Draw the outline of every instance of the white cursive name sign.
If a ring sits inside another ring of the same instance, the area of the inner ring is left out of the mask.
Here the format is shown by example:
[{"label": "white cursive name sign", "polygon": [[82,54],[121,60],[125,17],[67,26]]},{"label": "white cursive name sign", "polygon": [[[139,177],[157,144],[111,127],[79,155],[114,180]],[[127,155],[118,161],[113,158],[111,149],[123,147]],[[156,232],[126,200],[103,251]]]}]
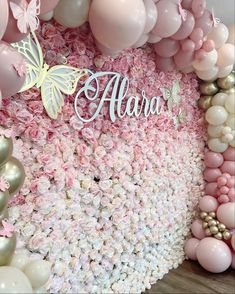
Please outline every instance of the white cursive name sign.
[{"label": "white cursive name sign", "polygon": [[[147,98],[143,89],[140,96],[128,96],[129,85],[129,81],[128,77],[122,77],[119,73],[113,72],[98,72],[94,73],[88,70],[90,77],[86,81],[83,87],[79,91],[76,96],[74,103],[74,107],[77,115],[80,120],[84,122],[91,122],[97,118],[100,113],[105,102],[109,102],[109,113],[111,121],[115,122],[117,118],[122,118],[125,116],[133,116],[138,117],[142,114],[147,117],[152,114],[153,115],[159,115],[162,111],[161,107],[160,102],[162,98],[158,96],[150,99]],[[79,99],[82,95],[84,97],[89,101],[97,106],[94,111],[94,112],[89,118],[85,118],[80,114],[78,110],[79,104]],[[103,90],[101,90],[100,85],[100,78],[105,77],[103,76],[108,76],[109,78]]]}]

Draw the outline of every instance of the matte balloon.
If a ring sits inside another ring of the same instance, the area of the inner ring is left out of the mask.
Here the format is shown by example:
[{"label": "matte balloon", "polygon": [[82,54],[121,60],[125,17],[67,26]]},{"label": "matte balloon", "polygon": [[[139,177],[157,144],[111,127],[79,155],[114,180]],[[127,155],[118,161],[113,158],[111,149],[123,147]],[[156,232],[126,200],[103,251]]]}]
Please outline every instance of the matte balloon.
[{"label": "matte balloon", "polygon": [[192,40],[188,39],[187,39],[183,42],[182,43],[182,50],[184,51],[188,51],[193,52],[195,49],[195,44]]},{"label": "matte balloon", "polygon": [[111,49],[115,51],[121,50],[130,47],[136,43],[139,39],[143,32],[146,22],[146,13],[144,4],[142,0],[117,0],[113,1],[107,0],[93,0],[91,3],[89,15],[89,21],[92,32],[96,39],[107,48]]},{"label": "matte balloon", "polygon": [[165,39],[163,39],[159,42],[154,45],[155,52],[160,56],[163,57],[170,57],[174,56],[177,52],[179,50],[180,46],[178,41],[167,38]]},{"label": "matte balloon", "polygon": [[184,50],[179,50],[174,57],[174,60],[176,65],[178,69],[183,69],[183,68],[191,66],[193,61],[193,52],[187,51],[189,52],[182,51]]},{"label": "matte balloon", "polygon": [[226,67],[230,65],[234,64],[235,60],[235,49],[234,45],[227,43],[228,44],[224,44],[218,51],[218,56],[217,65],[220,67]]},{"label": "matte balloon", "polygon": [[217,76],[219,78],[223,78],[227,76],[232,72],[233,68],[233,64],[230,65],[225,67],[219,67],[219,70]]},{"label": "matte balloon", "polygon": [[202,239],[206,237],[204,230],[202,226],[202,221],[198,219],[194,221],[191,226],[191,230],[193,234],[196,238],[201,240]]},{"label": "matte balloon", "polygon": [[44,21],[49,21],[53,18],[54,14],[54,11],[52,11],[54,10],[50,11],[44,14],[40,14],[39,16],[39,20],[40,19]]},{"label": "matte balloon", "polygon": [[157,68],[163,71],[171,71],[175,69],[175,66],[173,58],[169,57],[171,58],[166,58],[158,56],[156,58],[156,64]]},{"label": "matte balloon", "polygon": [[[11,138],[6,138],[5,136],[1,136],[0,134],[0,167],[7,162],[11,155],[12,155],[13,147],[13,143]],[[0,125],[0,129],[1,131],[1,127]]]},{"label": "matte balloon", "polygon": [[195,20],[194,17],[190,11],[187,11],[187,13],[186,20],[182,22],[182,23],[179,29],[171,38],[175,40],[182,40],[188,37],[192,32],[195,24]]},{"label": "matte balloon", "polygon": [[197,27],[192,31],[192,33],[190,35],[190,39],[195,42],[200,41],[202,40],[203,36],[203,30],[201,28]]},{"label": "matte balloon", "polygon": [[219,176],[221,176],[222,173],[221,172],[219,168],[206,168],[204,172],[204,179],[208,182],[215,182]]},{"label": "matte balloon", "polygon": [[90,5],[90,0],[69,0],[71,1],[64,0],[60,0],[59,4],[56,7],[54,11],[54,19],[59,23],[65,27],[71,28],[75,28],[80,26],[86,22],[88,18],[88,14]]},{"label": "matte balloon", "polygon": [[0,283],[0,293],[32,293],[33,291],[30,283],[28,279],[24,273],[18,269],[13,267],[7,266],[2,266],[4,267],[0,267],[0,278],[1,276]]},{"label": "matte balloon", "polygon": [[195,28],[201,28],[203,32],[204,36],[208,36],[207,35],[211,30],[213,25],[212,16],[211,12],[210,11],[206,9],[201,17],[196,19],[195,26]]},{"label": "matte balloon", "polygon": [[145,43],[146,45],[147,40],[148,42],[149,35],[147,34],[143,34],[140,38],[133,46],[135,48],[142,47]]},{"label": "matte balloon", "polygon": [[[14,234],[10,237],[6,237],[0,236],[0,268],[1,270],[1,266],[7,265],[11,260],[15,250],[16,246],[16,235]],[[1,281],[2,277],[0,274],[0,293],[2,293],[1,290]],[[2,229],[1,226],[0,229]]]},{"label": "matte balloon", "polygon": [[98,49],[99,49],[102,54],[113,57],[114,58],[115,58],[119,55],[121,51],[116,51],[112,49],[108,48],[101,44],[96,40],[96,45]]},{"label": "matte balloon", "polygon": [[195,60],[193,63],[193,67],[197,70],[200,71],[204,71],[209,70],[216,64],[218,56],[217,53],[217,51],[215,49],[210,52],[206,52],[204,58],[199,60]]},{"label": "matte balloon", "polygon": [[197,69],[196,73],[198,77],[202,80],[207,81],[214,80],[217,76],[218,71],[218,67],[214,66],[210,69],[205,71],[198,71]]},{"label": "matte balloon", "polygon": [[192,6],[192,0],[182,0],[181,4],[183,8],[190,10],[191,10]]},{"label": "matte balloon", "polygon": [[27,264],[29,263],[29,259],[27,255],[20,253],[15,253],[11,261],[10,266],[17,268],[21,270],[23,270],[26,265]]},{"label": "matte balloon", "polygon": [[158,16],[156,24],[153,29],[151,33],[161,37],[164,38],[169,37],[176,33],[180,27],[182,22],[181,16],[180,16],[179,12],[178,5],[169,0],[160,0],[157,4]]},{"label": "matte balloon", "polygon": [[235,149],[231,147],[229,147],[223,154],[224,159],[230,161],[234,161],[235,159]]},{"label": "matte balloon", "polygon": [[188,258],[192,260],[197,260],[196,253],[196,249],[200,242],[201,241],[195,238],[192,238],[188,240],[185,245],[185,253]]},{"label": "matte balloon", "polygon": [[215,44],[213,40],[207,40],[203,42],[202,49],[206,51],[206,52],[210,52],[215,49]]},{"label": "matte balloon", "polygon": [[144,34],[146,34],[150,32],[153,28],[155,25],[157,20],[158,14],[157,8],[153,0],[144,0],[145,7],[146,11],[146,22],[144,30]]},{"label": "matte balloon", "polygon": [[228,148],[228,144],[223,142],[218,138],[210,138],[208,141],[208,145],[209,149],[215,152],[219,152],[219,153],[223,152]]},{"label": "matte balloon", "polygon": [[154,35],[150,34],[148,39],[148,43],[150,43],[154,44],[162,40],[162,38],[156,35]]},{"label": "matte balloon", "polygon": [[192,10],[196,18],[198,18],[202,16],[205,10],[206,6],[206,0],[193,0],[192,3]]},{"label": "matte balloon", "polygon": [[218,206],[219,205],[217,200],[215,200],[217,199],[211,196],[207,195],[203,197],[202,197],[199,202],[199,206],[202,211],[208,212],[212,212],[217,210]]},{"label": "matte balloon", "polygon": [[10,157],[9,161],[3,166],[0,169],[0,176],[2,176],[8,181],[10,185],[9,192],[11,196],[17,194],[20,189],[22,186],[24,182],[25,177],[25,173],[24,169],[22,165],[16,158],[12,157]]},{"label": "matte balloon", "polygon": [[25,81],[26,77],[26,65],[23,57],[18,51],[14,49],[4,42],[0,42],[0,65],[1,63],[0,72],[0,88],[2,92],[2,96],[4,97],[8,97],[13,95],[17,93],[22,87]]},{"label": "matte balloon", "polygon": [[209,237],[200,241],[199,245],[197,246],[196,253],[198,261],[203,268],[213,273],[219,273],[224,271],[230,267],[232,260],[232,255],[230,250],[228,246],[223,241],[210,237]]},{"label": "matte balloon", "polygon": [[59,0],[40,0],[40,14],[44,14],[49,12],[53,10],[59,2]]},{"label": "matte balloon", "polygon": [[48,280],[50,276],[51,272],[51,265],[48,261],[42,260],[35,260],[30,262],[25,266],[24,271],[25,275],[27,276],[30,281],[33,288],[39,288],[43,286]]},{"label": "matte balloon", "polygon": [[216,50],[217,49],[219,48],[224,44],[225,44],[228,38],[229,34],[228,28],[222,23],[220,23],[216,25],[218,26],[213,27],[210,33],[208,34],[207,39],[209,40],[213,40],[215,45]]},{"label": "matte balloon", "polygon": [[0,18],[0,40],[1,40],[6,30],[8,22],[9,14],[9,9],[8,0],[3,0],[1,1]]},{"label": "matte balloon", "polygon": [[223,155],[219,153],[208,151],[205,154],[204,159],[206,167],[212,168],[216,168],[220,167],[223,163],[224,162]]}]

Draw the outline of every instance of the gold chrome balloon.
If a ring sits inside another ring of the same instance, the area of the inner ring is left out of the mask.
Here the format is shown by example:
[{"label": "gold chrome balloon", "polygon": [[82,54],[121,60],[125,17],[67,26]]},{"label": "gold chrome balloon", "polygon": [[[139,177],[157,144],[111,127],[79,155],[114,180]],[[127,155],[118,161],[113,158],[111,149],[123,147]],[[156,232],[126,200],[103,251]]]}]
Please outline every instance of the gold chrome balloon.
[{"label": "gold chrome balloon", "polygon": [[215,235],[214,236],[215,238],[221,240],[223,236],[222,235],[220,232]]},{"label": "gold chrome balloon", "polygon": [[198,100],[198,104],[201,109],[205,111],[211,107],[211,103],[213,96],[200,96],[202,97]]},{"label": "gold chrome balloon", "polygon": [[211,226],[210,228],[210,232],[214,235],[218,233],[219,231],[217,227],[218,226]]},{"label": "gold chrome balloon", "polygon": [[14,234],[9,238],[5,237],[1,237],[0,235],[0,266],[3,266],[9,264],[11,260],[15,250],[16,246],[16,235]]},{"label": "gold chrome balloon", "polygon": [[224,231],[223,233],[223,237],[226,241],[227,240],[231,239],[231,233],[227,230],[228,231]]},{"label": "gold chrome balloon", "polygon": [[4,192],[0,191],[0,213],[4,210],[7,205],[9,197],[9,192],[7,191]]},{"label": "gold chrome balloon", "polygon": [[200,215],[201,219],[205,219],[206,218],[208,214],[205,212],[201,212]]},{"label": "gold chrome balloon", "polygon": [[216,213],[214,212],[210,212],[209,215],[210,216],[214,218],[216,217]]},{"label": "gold chrome balloon", "polygon": [[203,82],[205,83],[201,83],[199,87],[200,89],[201,94],[209,96],[215,95],[219,90],[216,83],[214,82]]},{"label": "gold chrome balloon", "polygon": [[221,89],[228,90],[232,88],[233,86],[234,88],[235,82],[235,74],[233,73],[229,74],[227,77],[221,78],[220,77],[217,81],[217,84]]},{"label": "gold chrome balloon", "polygon": [[12,154],[13,148],[13,143],[11,138],[7,138],[3,136],[0,135],[0,166],[1,166],[6,163],[9,158]]},{"label": "gold chrome balloon", "polygon": [[7,219],[9,216],[7,207],[5,207],[5,209],[1,212],[0,213],[0,222],[2,222],[2,220]]},{"label": "gold chrome balloon", "polygon": [[220,92],[230,95],[228,94],[235,94],[235,87],[233,87],[227,90],[220,90]]},{"label": "gold chrome balloon", "polygon": [[10,185],[9,192],[10,196],[12,196],[18,192],[22,186],[24,182],[25,178],[25,173],[24,169],[22,165],[16,158],[12,157],[10,157],[10,158],[6,164],[0,168],[0,176],[3,176]]}]

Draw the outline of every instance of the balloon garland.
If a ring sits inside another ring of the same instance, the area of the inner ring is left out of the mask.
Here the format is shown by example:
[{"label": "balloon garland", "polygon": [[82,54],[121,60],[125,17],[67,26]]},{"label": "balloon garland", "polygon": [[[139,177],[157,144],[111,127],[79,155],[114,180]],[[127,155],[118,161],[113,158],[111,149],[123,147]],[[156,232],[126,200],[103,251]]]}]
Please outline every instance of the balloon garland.
[{"label": "balloon garland", "polygon": [[[25,38],[33,27],[33,23],[24,23],[25,29],[20,28],[19,22],[13,8],[15,4],[25,11],[30,4],[35,8],[35,19],[40,14],[40,19],[47,21],[53,18],[62,25],[69,28],[74,28],[80,26],[88,20],[99,50],[104,54],[114,56],[130,47],[141,47],[147,42],[153,44],[156,54],[156,64],[158,69],[166,71],[177,69],[185,73],[194,72],[203,81],[200,86],[202,96],[199,102],[199,106],[206,111],[205,117],[208,124],[208,149],[205,155],[205,166],[204,177],[206,182],[205,195],[200,201],[199,206],[200,210],[199,217],[192,225],[192,232],[195,237],[188,240],[185,247],[186,255],[193,260],[197,260],[207,270],[213,272],[222,272],[230,266],[235,267],[235,225],[234,221],[235,207],[235,102],[234,93],[235,75],[232,71],[235,59],[234,52],[234,27],[228,28],[217,20],[213,13],[206,9],[206,0],[112,0],[53,0],[49,1],[1,0],[0,24],[0,105],[3,97],[11,96],[17,93],[22,87],[26,78],[26,65],[22,56],[9,45]],[[12,290],[24,292],[30,292],[43,286],[46,282],[50,273],[50,265],[44,261],[29,261],[27,257],[20,254],[13,256],[16,245],[16,237],[11,224],[6,221],[7,215],[6,207],[10,197],[18,192],[24,180],[24,169],[18,160],[11,156],[13,145],[8,131],[0,127],[0,220],[2,224],[0,231],[0,275],[4,285],[0,291]],[[19,288],[13,288],[18,282]]]}]

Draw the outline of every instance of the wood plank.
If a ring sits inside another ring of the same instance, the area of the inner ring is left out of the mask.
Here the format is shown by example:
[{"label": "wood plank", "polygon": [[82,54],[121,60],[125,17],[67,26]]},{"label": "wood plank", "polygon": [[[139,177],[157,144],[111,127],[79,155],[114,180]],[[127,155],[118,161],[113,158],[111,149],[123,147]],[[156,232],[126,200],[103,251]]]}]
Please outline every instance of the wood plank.
[{"label": "wood plank", "polygon": [[219,274],[213,274],[206,271],[196,262],[189,261],[185,261],[178,269],[170,271],[163,279],[156,284],[152,286],[150,290],[146,291],[145,294],[153,294],[176,293],[181,294],[185,293],[190,294],[214,294],[218,293],[225,294],[235,294],[235,270],[230,269],[223,273]]}]

